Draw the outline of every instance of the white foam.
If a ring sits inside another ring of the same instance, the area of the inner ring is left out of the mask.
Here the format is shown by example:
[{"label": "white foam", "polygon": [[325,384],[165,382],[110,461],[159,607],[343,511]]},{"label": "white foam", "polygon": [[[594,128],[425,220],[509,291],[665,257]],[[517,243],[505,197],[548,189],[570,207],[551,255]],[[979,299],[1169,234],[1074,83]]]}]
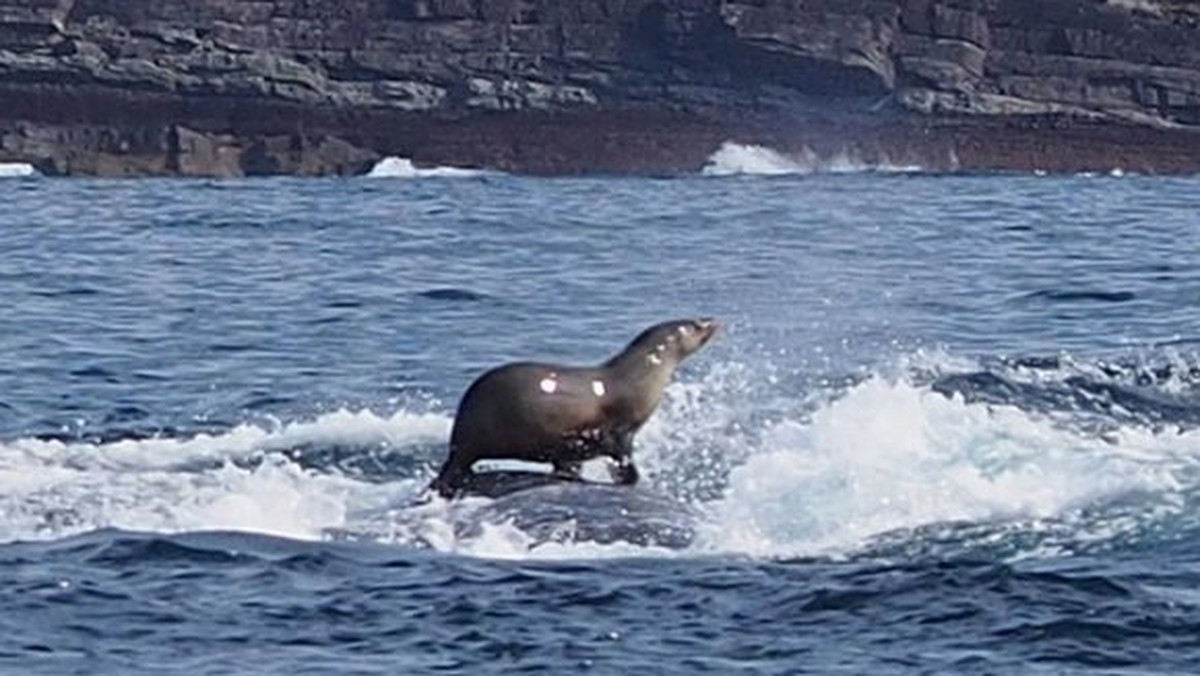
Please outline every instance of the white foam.
[{"label": "white foam", "polygon": [[788,158],[767,147],[755,145],[743,145],[726,142],[710,156],[702,171],[705,175],[716,176],[723,176],[745,174],[768,175],[806,174],[812,172],[812,165]]},{"label": "white foam", "polygon": [[[884,533],[951,522],[1071,523],[1076,539],[1115,537],[1146,518],[1161,519],[1184,507],[1178,497],[1200,479],[1200,432],[1122,427],[1100,436],[1014,407],[969,404],[899,378],[874,377],[846,390],[789,396],[758,366],[718,363],[703,376],[672,384],[657,414],[637,438],[637,461],[652,488],[703,501],[704,520],[689,555],[714,553],[772,557],[848,552]],[[436,501],[415,509],[405,505],[428,479],[409,462],[389,476],[364,478],[341,472],[334,463],[304,463],[304,447],[375,449],[402,456],[444,444],[452,421],[449,414],[339,410],[308,420],[265,426],[241,425],[221,434],[92,444],[20,439],[0,444],[0,541],[57,537],[101,527],[167,532],[216,529],[250,530],[299,538],[319,538],[329,529],[344,529],[386,541],[492,558],[579,558],[676,555],[629,544],[543,543],[531,550],[532,539],[510,523],[486,524],[471,537],[456,536],[457,519],[473,504]],[[1131,518],[1089,522],[1088,509],[1133,493],[1157,496]],[[919,364],[939,361],[934,353],[913,356]]]},{"label": "white foam", "polygon": [[[848,553],[887,533],[948,523],[1015,523],[1032,532],[1069,528],[1068,538],[1080,543],[1119,536],[1148,519],[1164,519],[1184,508],[1179,496],[1200,463],[1200,432],[1127,428],[1102,437],[1014,407],[968,404],[958,397],[949,398],[906,380],[875,377],[821,401],[792,397],[790,412],[777,413],[769,423],[750,423],[760,408],[780,409],[780,401],[764,402],[763,392],[752,391],[764,374],[741,364],[716,366],[701,379],[671,384],[659,410],[638,436],[638,462],[651,483],[661,490],[686,493],[723,475],[727,483],[721,496],[700,505],[707,518],[700,526],[696,543],[683,554],[731,554],[770,558]],[[677,552],[625,544],[541,543],[531,551],[532,539],[511,524],[491,524],[469,540],[453,536],[448,512],[429,512],[421,523],[421,539],[407,532],[399,541],[423,540],[440,550],[491,558],[592,558],[612,556],[676,556]],[[1161,497],[1134,518],[1122,516],[1099,522],[1089,521],[1088,508],[1141,492]],[[906,365],[971,368],[960,359],[922,352],[903,360]],[[1014,555],[1055,555],[1054,544]]]},{"label": "white foam", "polygon": [[822,157],[807,147],[797,154],[784,154],[764,146],[725,142],[709,158],[702,170],[703,175],[714,176],[759,175],[805,175],[817,173],[848,173],[871,172],[896,173],[919,172],[923,170],[920,166],[894,164],[885,158],[877,162],[866,162],[851,151],[843,150],[830,156]]},{"label": "white foam", "polygon": [[708,509],[715,518],[704,538],[713,550],[770,556],[802,555],[847,549],[884,532],[945,522],[1051,518],[1134,491],[1178,492],[1181,472],[1200,457],[1200,434],[1162,435],[1130,430],[1126,445],[1075,432],[1015,408],[972,405],[905,383],[890,383],[876,377],[816,412],[811,421],[783,420],[766,431],[759,449],[731,474],[728,495]]},{"label": "white foam", "polygon": [[126,440],[103,444],[70,443],[54,440],[22,439],[0,446],[0,470],[13,461],[50,466],[65,466],[81,469],[132,470],[167,469],[214,459],[240,459],[256,453],[277,452],[307,445],[397,446],[445,438],[451,421],[445,416],[431,413],[417,414],[399,411],[388,417],[381,417],[369,410],[353,411],[343,409],[325,414],[314,420],[275,424],[272,428],[245,423],[219,435],[202,434],[180,439],[167,437],[138,440]]},{"label": "white foam", "polygon": [[[416,477],[399,477],[393,482],[371,483],[350,478],[335,470],[308,470],[297,461],[296,449],[309,445],[324,446],[386,447],[402,453],[407,446],[444,442],[451,420],[436,414],[416,414],[400,411],[385,418],[368,411],[337,411],[312,420],[278,425],[271,429],[243,424],[222,435],[123,441],[107,444],[68,443],[23,438],[0,446],[0,541],[60,536],[101,527],[168,532],[215,529],[249,530],[301,538],[318,538],[325,529],[343,526],[348,512],[376,507],[419,487]],[[259,462],[234,464],[252,457]]]},{"label": "white foam", "polygon": [[1163,4],[1156,0],[1107,0],[1108,4],[1131,11],[1139,11],[1161,17],[1165,14]]},{"label": "white foam", "polygon": [[39,173],[33,165],[26,163],[0,163],[0,178],[11,178],[30,177],[39,175]]},{"label": "white foam", "polygon": [[417,168],[410,159],[397,157],[386,157],[375,164],[366,176],[370,178],[417,178],[440,177],[474,177],[486,173],[480,170],[450,167]]},{"label": "white foam", "polygon": [[[438,550],[491,559],[524,560],[555,560],[645,557],[649,556],[660,557],[678,556],[680,554],[664,548],[643,546],[620,542],[602,544],[590,542],[571,542],[569,536],[562,541],[537,542],[509,521],[496,524],[482,524],[481,533],[465,540],[449,537],[433,543]],[[573,525],[569,522],[563,524],[563,535],[567,537]]]}]

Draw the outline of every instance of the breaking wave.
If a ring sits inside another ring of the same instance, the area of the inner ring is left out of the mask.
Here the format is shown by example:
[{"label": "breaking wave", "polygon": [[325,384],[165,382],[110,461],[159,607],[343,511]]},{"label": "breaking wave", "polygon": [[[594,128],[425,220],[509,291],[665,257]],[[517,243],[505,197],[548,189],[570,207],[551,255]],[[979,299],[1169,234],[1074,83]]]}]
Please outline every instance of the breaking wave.
[{"label": "breaking wave", "polygon": [[[738,364],[721,364],[701,377],[672,385],[659,412],[639,437],[639,460],[650,487],[699,515],[681,552],[776,557],[846,555],[951,542],[957,548],[998,547],[1011,556],[1055,554],[1181,531],[1197,520],[1187,505],[1200,490],[1200,452],[1194,367],[1163,369],[1105,364],[1082,367],[1050,361],[1009,362],[966,368],[946,360],[896,377],[873,375],[812,393],[758,396],[753,370]],[[401,411],[388,414],[340,409],[311,420],[266,427],[244,424],[221,434],[90,443],[29,438],[0,443],[0,540],[47,539],[108,527],[142,531],[246,530],[309,539],[353,537],[494,557],[568,557],[674,555],[659,542],[581,540],[575,518],[555,525],[556,537],[538,537],[510,518],[479,522],[488,500],[418,502],[417,497],[442,454],[452,418],[448,414]]]},{"label": "breaking wave", "polygon": [[807,147],[797,154],[784,154],[764,146],[726,142],[711,155],[702,170],[703,175],[714,176],[759,175],[803,175],[821,173],[853,173],[868,172],[891,173],[908,173],[925,171],[923,167],[916,165],[896,164],[885,158],[879,161],[867,161],[848,149],[828,156],[822,156]]},{"label": "breaking wave", "polygon": [[14,178],[31,177],[40,175],[33,165],[26,163],[4,163],[0,162],[0,178]]},{"label": "breaking wave", "polygon": [[68,442],[30,438],[0,444],[0,540],[54,537],[100,528],[169,532],[222,529],[254,531],[307,539],[320,538],[325,529],[342,525],[349,510],[374,506],[399,492],[411,491],[417,479],[411,463],[419,448],[437,443],[448,434],[449,419],[436,414],[412,414],[402,411],[384,417],[369,411],[338,410],[310,421],[295,422],[270,428],[244,424],[221,434],[114,441],[107,443]]},{"label": "breaking wave", "polygon": [[411,159],[396,157],[386,157],[375,164],[366,176],[370,178],[418,178],[441,177],[475,177],[488,173],[481,170],[451,167],[436,167],[424,168],[415,166]]}]

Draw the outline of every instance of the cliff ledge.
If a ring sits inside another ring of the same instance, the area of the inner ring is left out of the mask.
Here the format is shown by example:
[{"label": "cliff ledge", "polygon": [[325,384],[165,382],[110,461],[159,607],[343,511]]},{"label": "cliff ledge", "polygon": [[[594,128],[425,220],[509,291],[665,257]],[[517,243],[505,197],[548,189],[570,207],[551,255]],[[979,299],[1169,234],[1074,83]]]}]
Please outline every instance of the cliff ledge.
[{"label": "cliff ledge", "polygon": [[979,168],[1070,170],[1194,171],[1200,168],[1200,30],[1190,3],[1142,0],[0,0],[0,162],[28,162],[50,174],[149,175],[358,174],[386,155],[404,156],[424,164],[471,166],[536,173],[694,171],[725,140],[817,153],[850,152],[864,160],[922,165],[934,169]]}]

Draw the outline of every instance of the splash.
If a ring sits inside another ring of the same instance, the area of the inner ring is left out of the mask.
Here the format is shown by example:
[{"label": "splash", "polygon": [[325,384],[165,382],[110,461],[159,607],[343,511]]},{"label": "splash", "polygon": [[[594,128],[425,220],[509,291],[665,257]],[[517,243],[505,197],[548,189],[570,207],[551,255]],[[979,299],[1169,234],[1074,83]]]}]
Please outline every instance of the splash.
[{"label": "splash", "polygon": [[872,378],[816,412],[810,420],[782,420],[765,431],[761,447],[732,472],[727,496],[709,507],[713,516],[706,542],[715,550],[771,556],[802,555],[848,550],[876,535],[940,523],[1055,519],[1130,493],[1173,493],[1180,490],[1183,471],[1200,452],[1200,435],[1163,436],[1129,429],[1119,443],[1075,431],[1017,408],[972,405],[911,384]]},{"label": "splash", "polygon": [[[581,539],[588,517],[592,533],[608,519],[662,521],[654,504],[641,511],[587,510],[533,533],[488,500],[416,502],[442,452],[452,419],[445,413],[336,411],[311,419],[267,426],[241,425],[220,434],[94,444],[22,439],[0,444],[0,540],[55,538],[103,527],[162,532],[245,530],[306,539],[347,536],[488,558],[590,558],[616,556],[743,555],[767,558],[851,554],[882,540],[908,546],[953,532],[952,524],[971,524],[980,540],[1006,538],[1022,542],[1011,554],[1021,556],[1068,551],[1082,543],[1117,541],[1150,526],[1161,530],[1188,513],[1189,495],[1200,490],[1200,430],[1140,423],[1136,418],[1118,418],[1100,435],[1064,410],[1041,408],[1023,400],[980,400],[931,386],[928,370],[958,373],[984,368],[964,360],[922,355],[907,360],[901,374],[871,376],[791,393],[759,364],[720,363],[671,385],[656,416],[638,437],[638,459],[650,491],[676,501],[698,515],[692,539],[673,552],[660,545]],[[1083,377],[1143,383],[1143,368],[1127,372],[1050,363],[1024,376],[1031,385],[1058,388]],[[1186,394],[1192,381],[1190,366],[1158,371],[1149,386]]]},{"label": "splash", "polygon": [[0,163],[0,178],[12,178],[31,177],[40,175],[33,165],[26,163]]},{"label": "splash", "polygon": [[708,160],[701,173],[708,176],[763,175],[768,176],[791,175],[805,175],[819,173],[857,173],[862,172],[907,173],[924,171],[921,166],[893,164],[886,158],[878,162],[867,162],[847,150],[843,150],[831,156],[823,157],[806,147],[797,155],[786,155],[764,146],[739,144],[726,141]]},{"label": "splash", "polygon": [[481,170],[447,167],[419,168],[409,159],[397,157],[386,157],[375,164],[366,176],[370,178],[407,178],[451,177],[466,178],[479,176],[487,173]]},{"label": "splash", "polygon": [[[201,530],[246,530],[307,539],[321,537],[326,529],[342,526],[349,512],[388,503],[397,493],[412,493],[419,482],[409,462],[421,447],[440,444],[451,423],[446,416],[399,411],[385,418],[368,411],[338,410],[311,420],[266,427],[244,424],[223,434],[122,441],[99,444],[20,439],[0,446],[0,540],[60,537],[88,530],[107,527],[162,532]],[[354,449],[380,463],[395,455],[408,472],[384,481],[366,480],[329,463],[324,452],[316,462],[309,457],[313,451],[338,447]]]},{"label": "splash", "polygon": [[[657,546],[572,540],[581,523],[569,518],[561,521],[563,532],[535,537],[508,518],[486,521],[468,535],[454,527],[487,513],[486,501],[426,508],[419,516],[391,514],[389,542],[421,542],[438,550],[492,558],[590,558],[611,556],[746,555],[757,557],[844,556],[900,540],[906,546],[950,538],[961,548],[1015,541],[1005,556],[1056,555],[1096,543],[1115,542],[1148,527],[1158,528],[1185,513],[1188,493],[1199,483],[1200,431],[1161,430],[1129,422],[1102,436],[1062,415],[1012,404],[976,403],[941,393],[926,383],[929,369],[969,370],[980,366],[965,360],[925,353],[905,358],[904,376],[872,376],[839,389],[782,398],[760,371],[742,364],[718,364],[702,377],[672,384],[655,418],[638,437],[638,460],[655,491],[694,506],[703,514],[690,545],[680,551]],[[648,519],[662,513],[621,512],[610,519]],[[960,524],[970,524],[968,535],[956,534]]]},{"label": "splash", "polygon": [[[578,541],[572,537],[576,524],[570,520],[562,521],[554,537],[536,537],[518,526],[512,519],[478,520],[477,513],[488,508],[490,500],[469,498],[453,503],[438,500],[400,512],[392,509],[387,514],[387,519],[376,524],[387,528],[372,539],[404,545],[411,545],[418,542],[437,551],[481,558],[512,560],[552,560],[648,557],[674,557],[688,554],[680,550],[619,541],[611,542]],[[477,528],[466,537],[457,526],[470,522]]]}]

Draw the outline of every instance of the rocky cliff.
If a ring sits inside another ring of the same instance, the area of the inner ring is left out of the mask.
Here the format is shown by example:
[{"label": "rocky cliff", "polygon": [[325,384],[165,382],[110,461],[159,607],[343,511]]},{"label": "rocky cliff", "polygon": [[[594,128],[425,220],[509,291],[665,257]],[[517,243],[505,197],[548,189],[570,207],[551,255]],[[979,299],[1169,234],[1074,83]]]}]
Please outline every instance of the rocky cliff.
[{"label": "rocky cliff", "polygon": [[324,174],[361,172],[384,155],[401,155],[422,162],[537,172],[696,170],[725,139],[821,153],[840,151],[939,168],[1200,170],[1200,31],[1187,3],[1138,0],[345,0],[0,0],[0,161],[26,161],[55,174],[144,175]]}]

